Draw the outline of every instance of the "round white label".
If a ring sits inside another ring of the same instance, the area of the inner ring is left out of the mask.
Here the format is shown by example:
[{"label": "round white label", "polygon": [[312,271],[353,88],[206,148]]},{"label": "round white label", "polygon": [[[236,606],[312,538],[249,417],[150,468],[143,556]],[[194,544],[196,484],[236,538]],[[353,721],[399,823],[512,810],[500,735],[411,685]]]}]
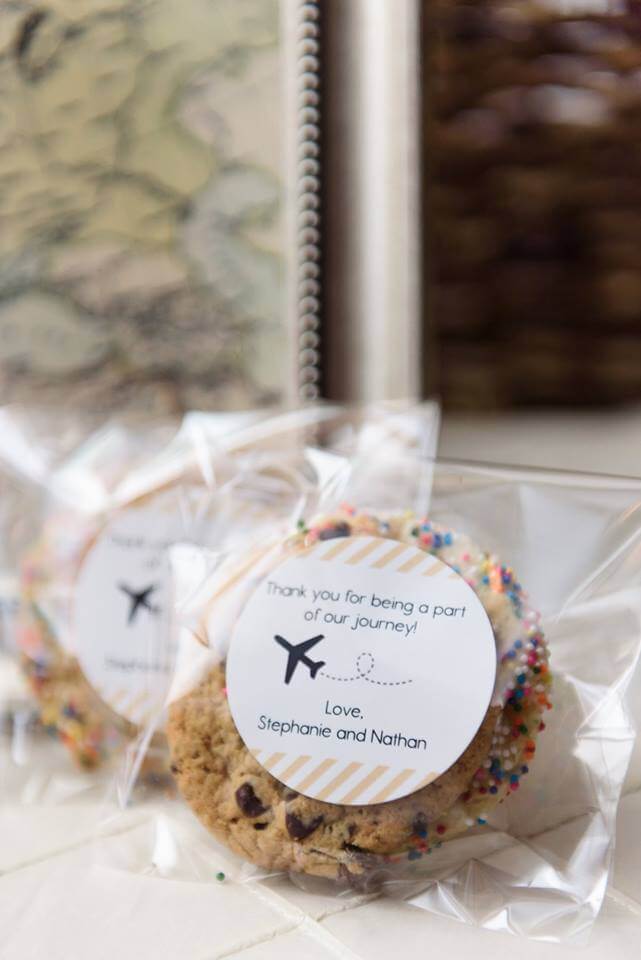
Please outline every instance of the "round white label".
[{"label": "round white label", "polygon": [[440,776],[460,757],[479,729],[491,700],[497,665],[495,637],[483,605],[464,579],[444,563],[412,546],[387,539],[359,536],[317,542],[314,546],[285,560],[258,584],[237,622],[227,660],[227,690],[232,717],[248,749],[274,777],[305,796],[334,803],[363,805],[388,801],[410,794]]},{"label": "round white label", "polygon": [[175,503],[163,510],[159,505],[124,511],[107,526],[86,556],[78,578],[75,599],[75,652],[82,670],[90,683],[101,697],[117,714],[138,725],[145,723],[162,702],[173,665],[175,649],[170,628],[168,546],[184,535],[184,521],[175,507]]}]

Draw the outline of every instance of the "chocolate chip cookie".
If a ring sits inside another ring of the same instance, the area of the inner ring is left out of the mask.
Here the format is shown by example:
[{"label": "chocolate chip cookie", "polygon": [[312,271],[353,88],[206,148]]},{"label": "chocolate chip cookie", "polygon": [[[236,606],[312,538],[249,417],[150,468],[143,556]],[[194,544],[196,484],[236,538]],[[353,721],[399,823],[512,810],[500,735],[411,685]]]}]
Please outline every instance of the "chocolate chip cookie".
[{"label": "chocolate chip cookie", "polygon": [[383,519],[347,508],[302,528],[290,542],[292,549],[324,540],[367,534],[411,544],[445,562],[475,590],[488,615],[495,635],[497,652],[497,680],[491,704],[472,742],[453,765],[429,784],[400,799],[360,806],[324,802],[295,791],[269,773],[246,747],[234,724],[227,697],[224,662],[212,668],[199,684],[170,707],[167,730],[173,772],[182,794],[204,825],[232,850],[265,869],[287,870],[360,883],[401,860],[417,861],[443,841],[485,824],[491,808],[517,790],[534,754],[544,711],[550,708],[548,654],[536,614],[530,610],[513,572],[464,536],[408,513]]}]

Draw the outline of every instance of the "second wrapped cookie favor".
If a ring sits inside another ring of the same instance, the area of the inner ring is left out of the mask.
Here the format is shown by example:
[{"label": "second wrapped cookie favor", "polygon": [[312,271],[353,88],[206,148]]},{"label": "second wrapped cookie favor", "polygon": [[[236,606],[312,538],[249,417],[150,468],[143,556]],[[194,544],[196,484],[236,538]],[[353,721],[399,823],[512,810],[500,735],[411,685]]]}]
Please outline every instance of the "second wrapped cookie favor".
[{"label": "second wrapped cookie favor", "polygon": [[[94,770],[111,760],[153,724],[156,728],[144,751],[143,770],[155,774],[168,772],[161,714],[174,663],[175,645],[168,549],[180,541],[216,550],[239,536],[250,542],[268,516],[270,523],[296,507],[303,483],[296,433],[310,421],[323,420],[325,413],[311,411],[308,417],[191,414],[180,424],[107,425],[85,437],[53,472],[42,492],[36,535],[22,550],[20,569],[21,611],[17,636],[22,665],[37,702],[42,725],[60,739],[83,770]],[[270,451],[263,469],[265,449]]]}]

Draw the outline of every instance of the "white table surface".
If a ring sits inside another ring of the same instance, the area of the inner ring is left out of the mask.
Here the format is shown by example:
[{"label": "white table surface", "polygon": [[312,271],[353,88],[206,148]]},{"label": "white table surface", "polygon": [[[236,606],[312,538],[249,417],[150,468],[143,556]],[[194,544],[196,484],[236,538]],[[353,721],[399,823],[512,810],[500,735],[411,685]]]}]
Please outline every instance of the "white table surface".
[{"label": "white table surface", "polygon": [[[199,825],[184,819],[168,803],[120,815],[102,826],[100,840],[90,839],[101,819],[99,804],[65,803],[4,804],[0,811],[0,957],[4,960],[130,960],[212,960],[229,957],[251,960],[345,958],[386,959],[402,950],[404,960],[427,956],[488,959],[504,951],[517,951],[522,958],[603,957],[608,950],[614,960],[637,960],[641,946],[641,845],[638,830],[641,814],[641,792],[635,789],[624,797],[619,812],[615,866],[603,907],[587,947],[562,946],[524,940],[442,919],[399,901],[364,898],[345,900],[303,892],[282,877],[256,883],[238,876],[236,866],[199,834]],[[202,860],[192,863],[187,877],[180,862],[195,840],[202,841]],[[218,869],[227,873],[224,882],[213,879]]]},{"label": "white table surface", "polygon": [[[334,957],[373,960],[399,956],[406,960],[429,957],[482,958],[515,952],[526,960],[583,956],[588,959],[638,960],[641,944],[641,752],[637,744],[619,812],[615,861],[603,908],[586,948],[527,941],[441,919],[402,902],[368,898],[345,900],[304,893],[282,878],[256,884],[235,875],[236,868],[217,852],[205,853],[184,872],[182,862],[192,848],[182,847],[182,830],[193,840],[194,823],[161,799],[151,807],[109,818],[99,801],[99,791],[76,794],[77,780],[57,777],[55,795],[42,779],[20,774],[20,756],[12,771],[23,785],[0,784],[0,960],[216,960],[224,957],[245,960],[323,960]],[[473,426],[464,418],[446,420],[441,450],[444,455],[522,462],[641,474],[641,414],[615,418],[490,418]],[[641,723],[641,682],[636,682],[634,704],[637,723]],[[60,763],[51,744],[45,746],[49,763]],[[210,880],[218,869],[228,873],[223,883]],[[100,823],[101,839],[91,838]],[[595,428],[602,439],[595,445]]]}]

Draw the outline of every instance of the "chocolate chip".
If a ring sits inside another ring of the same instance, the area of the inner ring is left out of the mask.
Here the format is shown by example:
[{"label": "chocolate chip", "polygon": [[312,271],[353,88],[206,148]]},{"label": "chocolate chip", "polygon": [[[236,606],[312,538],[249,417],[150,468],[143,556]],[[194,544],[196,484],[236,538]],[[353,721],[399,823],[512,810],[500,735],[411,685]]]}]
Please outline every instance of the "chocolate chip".
[{"label": "chocolate chip", "polygon": [[342,846],[343,849],[349,852],[354,853],[365,853],[367,852],[364,848],[352,843],[345,842]]},{"label": "chocolate chip", "polygon": [[255,817],[259,816],[267,811],[268,807],[264,806],[259,798],[255,793],[253,787],[248,783],[243,783],[236,791],[235,796],[237,805],[245,816],[251,817]]},{"label": "chocolate chip", "polygon": [[286,801],[290,801],[296,799],[299,795],[296,791],[292,790],[287,790],[284,794],[284,800]]},{"label": "chocolate chip", "polygon": [[171,764],[170,769],[171,774],[176,774],[180,772],[180,768],[179,766],[175,764]]},{"label": "chocolate chip", "polygon": [[418,813],[412,822],[411,827],[413,833],[418,836],[426,835],[427,831],[428,823],[427,817],[422,813]]},{"label": "chocolate chip", "polygon": [[268,825],[268,823],[264,822],[258,822],[253,825],[254,829],[260,831],[265,829]]},{"label": "chocolate chip", "polygon": [[351,527],[347,522],[341,521],[330,528],[323,530],[319,533],[319,540],[327,540],[337,538],[350,536],[351,532]]},{"label": "chocolate chip", "polygon": [[303,840],[312,834],[324,821],[324,817],[320,815],[307,824],[302,821],[299,817],[291,813],[286,813],[286,827],[289,834],[294,840]]}]

